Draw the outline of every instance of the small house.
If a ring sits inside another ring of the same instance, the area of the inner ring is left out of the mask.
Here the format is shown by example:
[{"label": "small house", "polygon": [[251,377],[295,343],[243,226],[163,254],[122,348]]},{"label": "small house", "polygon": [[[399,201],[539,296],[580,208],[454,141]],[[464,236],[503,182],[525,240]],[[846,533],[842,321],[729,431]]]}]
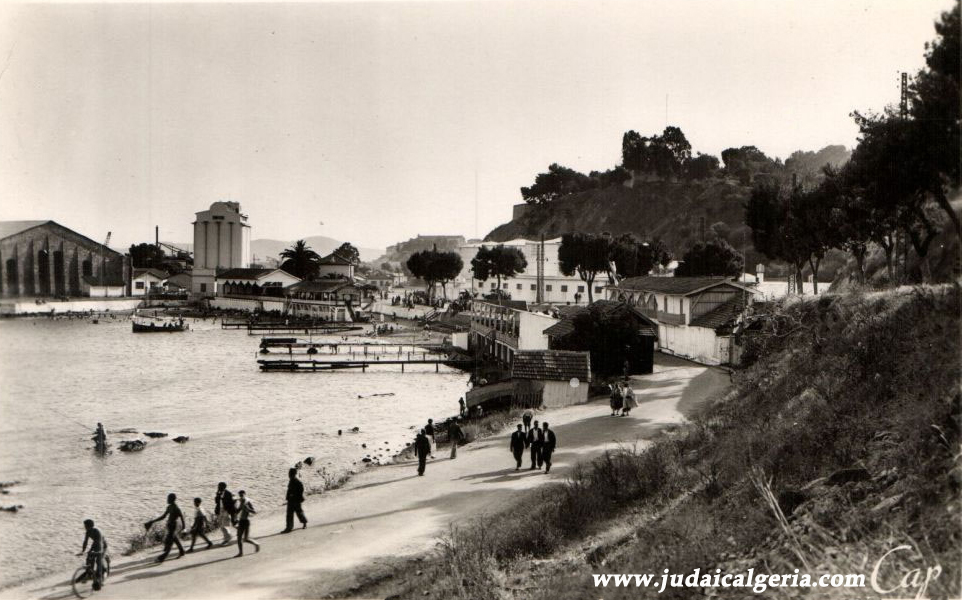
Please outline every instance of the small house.
[{"label": "small house", "polygon": [[515,351],[511,374],[514,385],[514,403],[529,406],[543,406],[549,409],[588,402],[589,384],[591,380],[590,354],[586,352],[549,350]]},{"label": "small house", "polygon": [[144,296],[150,294],[162,292],[162,287],[168,276],[165,272],[152,268],[134,268],[132,274],[131,296]]}]

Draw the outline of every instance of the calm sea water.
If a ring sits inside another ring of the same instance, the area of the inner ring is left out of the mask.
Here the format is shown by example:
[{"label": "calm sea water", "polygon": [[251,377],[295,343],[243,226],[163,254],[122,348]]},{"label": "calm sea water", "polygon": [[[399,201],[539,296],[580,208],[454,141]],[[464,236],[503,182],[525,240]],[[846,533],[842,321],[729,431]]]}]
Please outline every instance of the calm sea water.
[{"label": "calm sea water", "polygon": [[[467,374],[445,368],[437,375],[432,367],[380,367],[368,371],[307,374],[260,373],[255,362],[259,338],[242,331],[223,330],[212,322],[191,322],[192,331],[179,334],[131,334],[130,321],[103,319],[99,322],[32,319],[0,321],[0,481],[21,481],[0,498],[0,505],[23,504],[19,514],[0,513],[0,587],[74,565],[83,537],[82,519],[93,518],[105,533],[115,554],[126,548],[128,538],[142,530],[142,523],[162,513],[167,492],[176,492],[186,513],[191,499],[199,495],[210,510],[217,481],[226,480],[233,491],[245,488],[258,509],[282,506],[289,466],[310,455],[318,461],[302,474],[307,487],[321,484],[320,466],[334,472],[365,468],[361,460],[368,453],[391,455],[413,438],[410,426],[457,413],[457,400],[466,388]],[[103,459],[93,452],[90,437],[97,421],[103,422],[111,443],[134,438],[149,440],[146,450],[138,453],[114,452]],[[142,435],[110,433],[123,428],[169,433],[169,438],[150,440]],[[191,436],[183,446],[170,440],[179,435]],[[357,398],[380,393],[394,396]]]}]

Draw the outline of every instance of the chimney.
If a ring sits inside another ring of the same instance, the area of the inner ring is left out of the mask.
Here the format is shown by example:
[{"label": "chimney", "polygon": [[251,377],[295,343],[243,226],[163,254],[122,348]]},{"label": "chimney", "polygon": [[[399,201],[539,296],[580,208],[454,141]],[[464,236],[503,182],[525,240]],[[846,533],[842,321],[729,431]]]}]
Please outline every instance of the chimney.
[{"label": "chimney", "polygon": [[155,226],[155,246],[159,248],[159,226]]},{"label": "chimney", "polygon": [[758,284],[764,283],[764,278],[765,266],[761,263],[756,264],[756,279]]}]

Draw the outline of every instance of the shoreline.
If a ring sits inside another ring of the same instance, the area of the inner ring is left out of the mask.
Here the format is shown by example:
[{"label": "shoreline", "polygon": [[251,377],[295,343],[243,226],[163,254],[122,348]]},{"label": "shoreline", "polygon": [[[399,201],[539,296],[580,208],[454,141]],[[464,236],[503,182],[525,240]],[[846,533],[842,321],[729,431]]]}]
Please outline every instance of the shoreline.
[{"label": "shoreline", "polygon": [[[268,542],[260,553],[245,555],[243,572],[227,555],[234,555],[234,547],[197,552],[156,566],[149,560],[156,550],[141,551],[130,557],[115,557],[116,576],[112,576],[101,596],[123,598],[146,595],[173,597],[213,595],[220,597],[318,597],[355,587],[354,569],[372,570],[371,564],[418,555],[432,548],[451,522],[499,509],[516,491],[562,481],[575,464],[634,440],[644,446],[665,427],[685,421],[680,409],[682,400],[700,402],[713,392],[727,388],[728,376],[709,367],[671,360],[676,365],[659,368],[655,375],[634,378],[632,383],[646,394],[635,416],[618,419],[609,417],[605,399],[543,412],[560,437],[555,466],[547,476],[542,470],[515,472],[505,437],[508,425],[494,435],[464,446],[456,461],[440,457],[430,461],[424,478],[416,477],[416,461],[403,461],[358,473],[340,489],[309,497],[304,505],[309,521],[308,529],[287,535],[276,535],[283,525],[284,510],[259,515],[254,523],[253,538]],[[3,590],[0,596],[54,598],[63,590],[64,576],[49,576]]]}]

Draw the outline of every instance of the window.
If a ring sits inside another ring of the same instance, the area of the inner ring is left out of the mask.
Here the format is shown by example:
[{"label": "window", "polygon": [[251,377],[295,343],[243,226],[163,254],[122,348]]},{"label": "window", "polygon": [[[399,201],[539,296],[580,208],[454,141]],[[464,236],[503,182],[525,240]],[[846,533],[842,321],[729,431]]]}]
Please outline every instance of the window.
[{"label": "window", "polygon": [[579,285],[578,287],[577,285],[577,291],[578,293],[582,293],[585,291],[585,287],[583,285]]},{"label": "window", "polygon": [[141,290],[144,289],[144,282],[142,281],[138,281],[136,282],[135,283],[135,289]]},{"label": "window", "polygon": [[207,284],[205,283],[201,283],[200,286],[200,292],[202,293],[206,293],[207,291]]},{"label": "window", "polygon": [[517,290],[522,290],[522,285],[523,284],[519,283],[515,285]]},{"label": "window", "polygon": [[594,294],[595,292],[597,294],[602,292],[602,287],[600,286],[595,286],[594,290]]},{"label": "window", "polygon": [[530,286],[530,290],[532,291],[536,291],[536,284],[531,284]]},{"label": "window", "polygon": [[496,282],[492,282],[490,285],[490,287],[492,290],[496,289]]},{"label": "window", "polygon": [[561,292],[567,292],[568,290],[568,286],[566,285],[561,285]]},{"label": "window", "polygon": [[545,286],[545,291],[549,291],[548,292],[552,291],[552,286],[553,285],[549,284]]},{"label": "window", "polygon": [[509,285],[508,283],[504,283],[503,285],[503,289],[508,289],[508,285]]}]

